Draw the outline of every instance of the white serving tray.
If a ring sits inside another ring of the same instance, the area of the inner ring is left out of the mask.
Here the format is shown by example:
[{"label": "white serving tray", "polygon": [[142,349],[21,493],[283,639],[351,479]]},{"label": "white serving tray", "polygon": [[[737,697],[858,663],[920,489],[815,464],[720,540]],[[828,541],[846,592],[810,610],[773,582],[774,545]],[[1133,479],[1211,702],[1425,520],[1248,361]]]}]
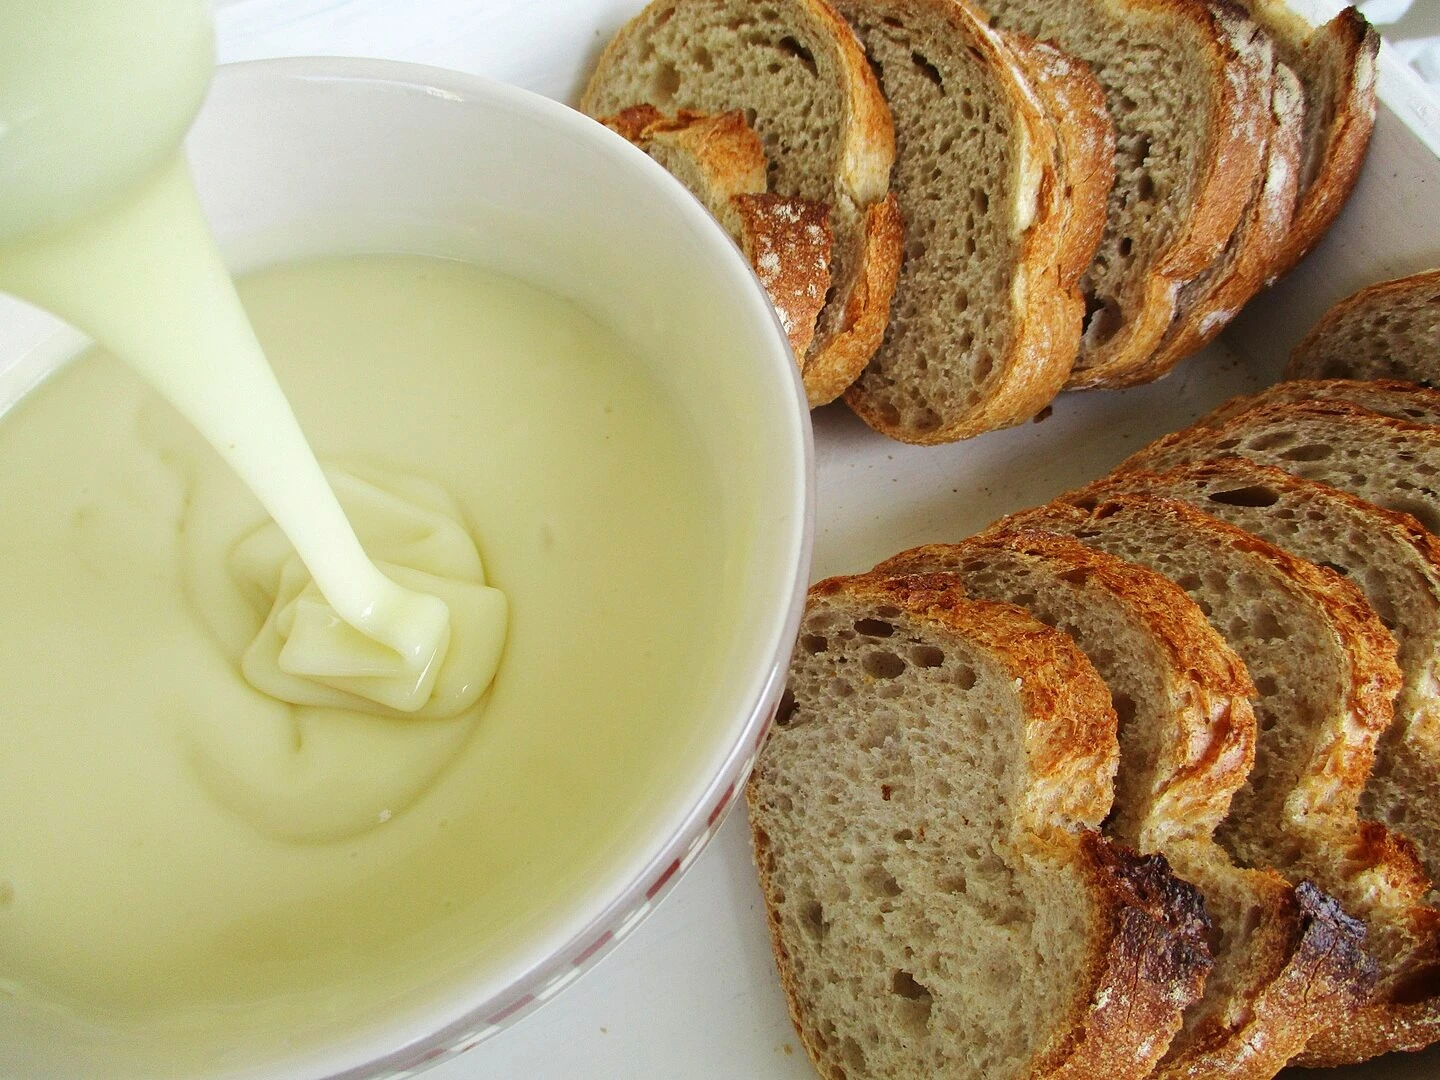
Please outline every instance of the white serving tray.
[{"label": "white serving tray", "polygon": [[[814,414],[819,487],[814,576],[857,571],[911,544],[962,538],[1006,512],[1035,504],[1098,476],[1147,440],[1183,425],[1225,398],[1274,381],[1290,348],[1328,304],[1364,283],[1440,264],[1440,113],[1413,72],[1391,56],[1381,56],[1381,111],[1370,155],[1355,196],[1330,236],[1289,278],[1253,304],[1218,343],[1157,384],[1121,393],[1064,394],[1047,420],[949,447],[913,448],[873,435],[840,405]],[[742,809],[731,816],[717,838],[651,918],[595,969],[545,1007],[461,1057],[425,1073],[426,1080],[526,1077],[538,1080],[814,1080],[794,1035],[773,972],[765,924],[751,864]],[[572,102],[600,46],[644,0],[432,0],[410,4],[373,0],[230,0],[218,10],[222,60],[310,54],[379,56],[457,68],[507,81]],[[1327,1073],[1295,1074],[1338,1080],[1409,1080],[1440,1075],[1440,1050]],[[1332,0],[1291,0],[1312,16],[1336,9]]]}]

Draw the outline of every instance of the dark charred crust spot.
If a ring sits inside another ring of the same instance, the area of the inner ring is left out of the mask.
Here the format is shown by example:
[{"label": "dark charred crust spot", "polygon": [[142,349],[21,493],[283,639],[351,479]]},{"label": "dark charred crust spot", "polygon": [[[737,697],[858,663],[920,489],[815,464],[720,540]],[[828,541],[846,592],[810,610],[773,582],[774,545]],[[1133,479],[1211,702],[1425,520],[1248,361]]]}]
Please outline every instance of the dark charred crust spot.
[{"label": "dark charred crust spot", "polygon": [[1347,913],[1336,899],[1311,882],[1302,880],[1294,889],[1294,898],[1300,914],[1297,926],[1297,940],[1293,949],[1294,963],[1308,971],[1313,988],[1309,996],[1313,998],[1338,993],[1344,996],[1352,1007],[1362,1003],[1371,996],[1378,978],[1378,965],[1365,949],[1367,930],[1365,924]]}]

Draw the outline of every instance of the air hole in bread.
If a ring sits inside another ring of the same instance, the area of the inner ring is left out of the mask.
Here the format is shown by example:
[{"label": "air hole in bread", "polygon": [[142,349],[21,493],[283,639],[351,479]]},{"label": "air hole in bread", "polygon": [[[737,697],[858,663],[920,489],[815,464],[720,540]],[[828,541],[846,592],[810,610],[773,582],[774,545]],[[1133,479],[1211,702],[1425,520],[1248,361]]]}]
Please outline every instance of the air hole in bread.
[{"label": "air hole in bread", "polygon": [[992,374],[994,365],[993,358],[989,350],[983,349],[977,354],[974,364],[972,374],[973,382],[980,383],[987,379]]},{"label": "air hole in bread", "polygon": [[911,973],[903,970],[896,970],[892,978],[891,985],[892,992],[908,1000],[929,1002],[933,999],[929,990],[917,981]]},{"label": "air hole in bread", "polygon": [[1058,579],[1069,584],[1078,585],[1083,585],[1089,580],[1091,573],[1087,567],[1074,567],[1057,574]]},{"label": "air hole in bread", "polygon": [[893,897],[901,895],[902,890],[898,882],[892,874],[882,866],[874,866],[867,870],[862,879],[867,889],[875,896]]},{"label": "air hole in bread", "polygon": [[918,411],[913,419],[912,429],[917,432],[925,432],[937,430],[943,423],[942,417],[933,408],[925,407]]},{"label": "air hole in bread", "polygon": [[679,71],[673,63],[667,61],[657,69],[652,85],[650,97],[657,106],[664,106],[669,104],[673,99],[681,84],[681,77]]},{"label": "air hole in bread", "polygon": [[774,721],[776,725],[783,727],[789,726],[792,722],[796,707],[796,700],[792,691],[788,687],[783,693],[775,711]]},{"label": "air hole in bread", "polygon": [[1088,346],[1095,347],[1103,344],[1111,339],[1122,328],[1124,321],[1119,304],[1112,297],[1100,297],[1087,292],[1086,299],[1086,312],[1084,328],[1084,338]]},{"label": "air hole in bread", "polygon": [[813,55],[810,50],[804,47],[795,37],[788,35],[777,41],[776,47],[785,54],[799,60],[811,76],[816,76],[817,68]]},{"label": "air hole in bread", "polygon": [[822,940],[828,931],[829,925],[825,919],[823,905],[818,901],[813,900],[803,906],[801,910],[801,923],[807,933],[816,940]]},{"label": "air hole in bread", "polygon": [[911,53],[912,61],[925,77],[937,87],[943,87],[943,78],[938,68],[932,63],[919,51],[915,51]]},{"label": "air hole in bread", "polygon": [[801,636],[800,643],[807,653],[815,655],[825,652],[828,647],[828,640],[824,636],[815,634],[806,634]]},{"label": "air hole in bread", "polygon": [[862,667],[867,674],[878,679],[893,679],[902,674],[908,666],[905,660],[893,652],[885,650],[878,650],[867,653],[862,660]]},{"label": "air hole in bread", "polygon": [[1286,631],[1272,610],[1262,609],[1257,614],[1250,629],[1253,635],[1265,641],[1276,641],[1283,640],[1288,636]]},{"label": "air hole in bread", "polygon": [[1281,457],[1288,461],[1303,462],[1321,461],[1333,455],[1334,447],[1316,442],[1290,448],[1282,453]]},{"label": "air hole in bread", "polygon": [[853,624],[856,631],[864,636],[880,638],[889,638],[895,633],[895,626],[891,623],[880,619],[867,618],[858,620]]},{"label": "air hole in bread", "polygon": [[1129,257],[1133,249],[1133,240],[1129,237],[1124,237],[1119,241],[1118,248],[1119,252],[1122,257]]},{"label": "air hole in bread", "polygon": [[[1295,440],[1294,433],[1278,431],[1262,435],[1249,443],[1249,448],[1256,452],[1267,452],[1279,450],[1292,444]],[[1229,446],[1221,445],[1222,450],[1239,445],[1239,440],[1229,441]]]},{"label": "air hole in bread", "polygon": [[[1156,190],[1152,175],[1148,172],[1142,174],[1137,182],[1135,191],[1137,200],[1141,202],[1151,202],[1155,200]],[[1128,250],[1122,253],[1129,255]]]},{"label": "air hole in bread", "polygon": [[969,100],[962,100],[960,104],[960,112],[963,119],[967,121],[973,121],[976,114],[974,107]]},{"label": "air hole in bread", "polygon": [[1123,116],[1132,114],[1138,107],[1138,103],[1133,99],[1127,95],[1120,95],[1115,105],[1116,112]]},{"label": "air hole in bread", "polygon": [[709,50],[702,45],[697,45],[692,52],[692,62],[701,70],[708,73],[714,71],[714,62],[713,57]]},{"label": "air hole in bread", "polygon": [[952,682],[962,690],[970,690],[975,686],[977,679],[977,672],[968,665],[959,665],[952,674]]},{"label": "air hole in bread", "polygon": [[987,192],[980,188],[973,186],[970,190],[971,201],[977,211],[982,214],[988,213],[989,207],[989,196]]},{"label": "air hole in bread", "polygon": [[938,647],[925,645],[913,645],[908,652],[911,663],[920,668],[938,668],[943,664],[945,657],[944,651]]},{"label": "air hole in bread", "polygon": [[896,831],[893,838],[898,842],[908,842],[914,839],[914,832],[907,828]]},{"label": "air hole in bread", "polygon": [[1276,504],[1281,497],[1274,489],[1264,485],[1252,485],[1244,487],[1212,492],[1207,496],[1210,501],[1226,505],[1245,507],[1267,507]]},{"label": "air hole in bread", "polygon": [[1117,715],[1118,724],[1123,727],[1132,721],[1136,713],[1137,707],[1136,702],[1128,695],[1118,692],[1112,692],[1112,704]]},{"label": "air hole in bread", "polygon": [[938,887],[944,892],[951,895],[963,895],[967,892],[968,882],[963,874],[956,873],[941,878],[937,883]]}]

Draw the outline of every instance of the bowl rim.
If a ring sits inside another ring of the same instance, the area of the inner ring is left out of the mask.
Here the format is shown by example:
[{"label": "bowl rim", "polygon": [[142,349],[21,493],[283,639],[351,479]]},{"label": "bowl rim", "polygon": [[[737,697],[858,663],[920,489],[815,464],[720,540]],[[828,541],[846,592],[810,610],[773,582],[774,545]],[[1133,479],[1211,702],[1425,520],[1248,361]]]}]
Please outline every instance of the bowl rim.
[{"label": "bowl rim", "polygon": [[[562,102],[480,75],[409,62],[353,57],[284,57],[218,65],[207,99],[248,83],[335,82],[411,88],[450,104],[481,102],[544,125],[563,128],[638,173],[697,231],[733,253],[726,271],[755,315],[769,324],[788,367],[788,391],[795,430],[785,441],[794,449],[784,475],[796,496],[787,515],[783,566],[793,568],[783,609],[777,606],[764,652],[770,659],[742,698],[743,718],[729,740],[717,740],[711,758],[725,746],[719,767],[693,798],[673,800],[682,813],[661,818],[669,827],[655,831],[660,840],[638,847],[626,864],[642,866],[621,892],[598,908],[577,902],[573,917],[594,911],[560,948],[542,950],[547,957],[502,989],[462,1005],[460,1015],[361,1062],[318,1074],[328,1080],[363,1080],[383,1076],[406,1076],[464,1052],[548,1001],[593,966],[639,925],[700,854],[734,805],[762,747],[780,699],[807,592],[815,527],[815,451],[808,405],[800,373],[773,305],[732,239],[679,181],[627,140]],[[332,1059],[346,1053],[338,1041],[315,1053]],[[456,1002],[468,1001],[463,980],[451,992]],[[436,1012],[437,1000],[414,1010],[415,1014]],[[374,1039],[357,1031],[348,1046]]]}]

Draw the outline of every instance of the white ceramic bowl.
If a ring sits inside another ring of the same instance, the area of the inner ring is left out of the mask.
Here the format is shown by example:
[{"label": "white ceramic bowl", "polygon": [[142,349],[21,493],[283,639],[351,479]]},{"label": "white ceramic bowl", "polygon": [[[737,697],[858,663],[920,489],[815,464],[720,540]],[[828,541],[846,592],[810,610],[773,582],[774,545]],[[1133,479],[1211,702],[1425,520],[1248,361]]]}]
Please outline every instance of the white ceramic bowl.
[{"label": "white ceramic bowl", "polygon": [[[501,270],[576,301],[628,341],[681,400],[721,478],[728,559],[724,587],[740,606],[695,748],[670,788],[654,792],[657,826],[593,868],[592,887],[542,927],[507,943],[502,960],[438,987],[424,1000],[401,1003],[386,1022],[352,1030],[329,1046],[299,1048],[291,1058],[214,1073],[280,1080],[401,1075],[464,1050],[554,995],[634,928],[700,851],[743,785],[779,697],[807,577],[812,512],[810,431],[802,389],[784,338],[767,300],[728,238],[676,182],[633,147],[576,112],[524,91],[447,71],[378,61],[305,59],[222,67],[187,146],[198,187],[227,257],[236,269],[308,255],[398,250],[460,257]],[[74,334],[7,301],[0,315],[0,409],[75,348]],[[56,1076],[104,1075],[104,1036],[58,1019],[25,1054]],[[6,1029],[0,1016],[0,1062],[6,1061]]]}]

